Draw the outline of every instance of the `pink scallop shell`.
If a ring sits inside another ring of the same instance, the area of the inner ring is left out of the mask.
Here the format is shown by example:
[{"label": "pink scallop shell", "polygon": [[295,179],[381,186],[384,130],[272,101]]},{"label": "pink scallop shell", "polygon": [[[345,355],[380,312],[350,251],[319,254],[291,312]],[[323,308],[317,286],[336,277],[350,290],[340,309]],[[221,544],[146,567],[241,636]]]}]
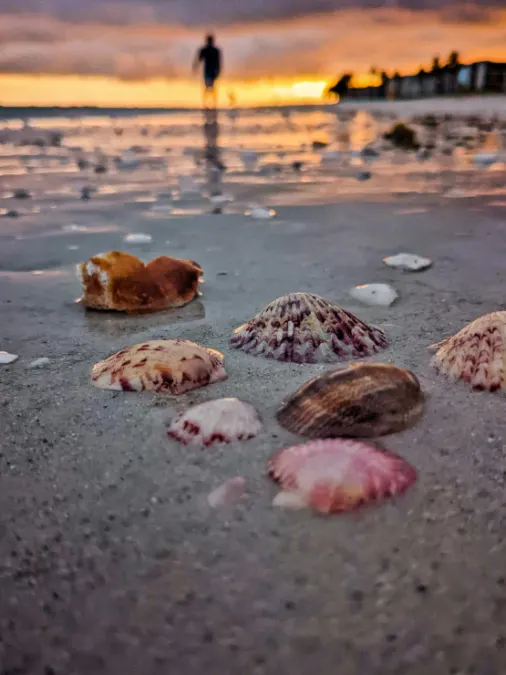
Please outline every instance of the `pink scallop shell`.
[{"label": "pink scallop shell", "polygon": [[185,445],[192,444],[204,447],[209,447],[217,443],[229,443],[236,440],[244,440],[252,438],[262,430],[262,424],[257,412],[253,406],[236,398],[224,398],[207,402],[194,406],[177,417],[172,423],[168,431],[168,435]]},{"label": "pink scallop shell", "polygon": [[290,447],[279,452],[271,459],[268,466],[270,476],[279,483],[283,490],[293,494],[293,499],[278,500],[279,504],[299,501],[314,508],[318,512],[325,514],[350,511],[368,503],[403,493],[417,478],[416,470],[403,459],[395,454],[355,440],[339,439],[315,440],[303,445]]},{"label": "pink scallop shell", "polygon": [[175,395],[226,379],[227,375],[223,366],[223,355],[216,350],[201,346],[188,340],[174,339],[176,340],[157,340],[139,344],[125,349],[96,364],[92,370],[92,382],[97,388],[128,391],[154,391]]}]

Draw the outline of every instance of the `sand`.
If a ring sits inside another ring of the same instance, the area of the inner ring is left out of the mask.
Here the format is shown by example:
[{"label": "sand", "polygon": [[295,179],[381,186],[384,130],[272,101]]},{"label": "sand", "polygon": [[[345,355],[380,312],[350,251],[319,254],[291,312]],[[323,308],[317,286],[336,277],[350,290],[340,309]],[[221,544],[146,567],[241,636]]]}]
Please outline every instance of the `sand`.
[{"label": "sand", "polygon": [[[470,392],[465,385],[452,385],[430,370],[427,348],[483,313],[504,308],[506,238],[504,169],[484,174],[465,169],[450,174],[449,185],[475,186],[465,198],[445,198],[441,167],[419,169],[409,160],[388,159],[366,184],[353,179],[353,169],[310,169],[300,177],[284,172],[274,180],[230,170],[221,187],[235,197],[227,212],[213,215],[203,197],[182,213],[152,215],[149,202],[131,201],[168,183],[165,174],[109,175],[106,184],[136,183],[122,194],[104,194],[82,203],[74,193],[47,195],[82,178],[63,172],[8,175],[6,190],[22,185],[35,192],[23,207],[42,210],[0,222],[0,348],[21,356],[14,364],[0,367],[0,672],[6,675],[158,675],[307,674],[308,670],[327,675],[500,675],[506,671],[506,581],[504,538],[506,421],[503,395]],[[264,473],[272,452],[300,440],[277,426],[274,415],[282,398],[325,367],[272,362],[228,349],[230,332],[274,298],[292,290],[318,293],[382,327],[390,337],[390,348],[374,359],[413,369],[428,396],[425,417],[414,429],[381,440],[383,445],[404,456],[419,472],[418,482],[402,498],[351,515],[325,518],[306,512],[281,511],[270,506],[276,490]],[[74,264],[94,253],[120,247],[127,232],[150,233],[152,243],[130,248],[146,260],[163,253],[197,260],[205,270],[202,297],[180,310],[137,318],[85,312],[74,300],[81,295]],[[184,337],[223,351],[229,380],[175,399],[150,394],[116,393],[92,388],[89,377],[92,364],[123,346],[154,338]],[[266,429],[254,440],[204,451],[181,446],[165,437],[168,420],[188,405],[224,396],[239,396],[257,406]],[[350,287],[367,282],[390,283],[401,296],[390,308],[361,306],[347,294]],[[234,475],[247,479],[247,496],[229,510],[211,510],[206,496]],[[382,257],[407,250],[434,259],[433,268],[415,275],[385,267]],[[249,201],[277,209],[276,219],[255,222],[242,214]],[[27,369],[40,356],[51,359],[42,369]],[[19,202],[6,195],[3,206],[19,208]],[[71,223],[88,230],[62,230]]]}]

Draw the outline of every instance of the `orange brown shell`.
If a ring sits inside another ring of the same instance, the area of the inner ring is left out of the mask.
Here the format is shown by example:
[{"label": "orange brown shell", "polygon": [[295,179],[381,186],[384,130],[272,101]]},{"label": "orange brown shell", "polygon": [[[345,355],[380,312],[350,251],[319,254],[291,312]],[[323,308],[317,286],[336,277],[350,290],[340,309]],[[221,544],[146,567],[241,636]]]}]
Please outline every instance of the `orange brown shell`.
[{"label": "orange brown shell", "polygon": [[376,437],[401,431],[415,424],[423,414],[424,398],[418,379],[412,372],[388,364],[368,363],[353,363],[348,366],[329,371],[308,381],[283,403],[276,416],[279,423],[291,432],[311,438],[346,437]]},{"label": "orange brown shell", "polygon": [[216,350],[201,346],[188,340],[174,339],[176,340],[157,340],[139,344],[125,349],[94,365],[92,371],[92,382],[97,388],[128,391],[152,391],[176,395],[216,382],[227,379],[227,375],[223,365],[223,355]]},{"label": "orange brown shell", "polygon": [[202,273],[201,267],[190,261],[163,256],[152,261],[146,265],[135,256],[118,251],[113,251],[95,256],[78,266],[84,292],[82,304],[91,309],[123,311],[130,313],[150,312],[183,306],[189,302],[197,295],[199,280]]}]

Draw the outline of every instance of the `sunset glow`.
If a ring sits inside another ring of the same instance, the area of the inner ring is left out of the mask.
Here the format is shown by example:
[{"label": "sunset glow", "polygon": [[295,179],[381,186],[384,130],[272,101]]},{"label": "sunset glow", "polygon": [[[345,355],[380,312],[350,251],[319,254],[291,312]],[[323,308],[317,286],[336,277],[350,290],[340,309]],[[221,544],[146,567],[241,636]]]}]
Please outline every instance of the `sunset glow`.
[{"label": "sunset glow", "polygon": [[[230,17],[239,11],[238,6],[199,5],[198,1],[171,5],[131,0],[120,5],[114,0],[92,3],[90,11],[78,14],[75,3],[65,0],[47,0],[39,13],[1,13],[4,0],[0,0],[0,103],[4,105],[78,105],[158,107],[199,106],[201,98],[200,76],[191,76],[191,63],[207,29],[200,26],[199,7],[224,16],[225,22],[213,26],[224,55],[224,74],[219,83],[219,103],[226,107],[231,96],[238,106],[319,102],[327,86],[345,72],[352,72],[354,86],[378,84],[378,77],[369,74],[373,66],[377,72],[416,72],[421,66],[429,67],[433,56],[439,55],[443,61],[452,49],[459,51],[463,61],[486,60],[506,61],[506,10],[485,8],[467,3],[447,5],[443,1],[440,9],[414,10],[396,6],[338,9],[322,13],[291,16],[286,2],[279,1],[286,10],[283,17],[260,19],[263,4],[255,4],[257,15],[233,22]],[[166,11],[166,20],[157,22],[157,12]],[[68,8],[62,13],[57,9],[66,3]],[[132,14],[122,15],[127,5]]]}]

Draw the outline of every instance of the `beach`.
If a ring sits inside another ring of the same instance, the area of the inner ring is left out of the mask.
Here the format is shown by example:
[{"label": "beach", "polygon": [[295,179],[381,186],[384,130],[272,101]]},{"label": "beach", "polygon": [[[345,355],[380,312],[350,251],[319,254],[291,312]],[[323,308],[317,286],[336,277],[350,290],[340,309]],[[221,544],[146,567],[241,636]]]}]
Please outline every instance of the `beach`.
[{"label": "beach", "polygon": [[[325,675],[502,675],[506,670],[506,583],[504,528],[506,457],[504,394],[471,391],[467,385],[451,383],[431,368],[429,346],[451,335],[482,314],[505,309],[506,176],[500,123],[476,134],[466,147],[438,136],[428,159],[385,146],[382,135],[398,119],[434,111],[427,101],[424,106],[349,104],[309,111],[221,111],[217,119],[196,112],[126,118],[98,117],[31,120],[42,144],[21,146],[22,121],[7,121],[0,133],[13,135],[0,146],[0,349],[20,356],[16,362],[0,368],[0,673],[12,675],[305,674],[311,669]],[[301,384],[330,368],[329,364],[291,364],[251,356],[228,346],[231,333],[275,298],[298,290],[320,295],[386,331],[390,346],[371,360],[411,369],[427,394],[424,417],[414,428],[378,440],[378,445],[398,453],[417,469],[418,480],[404,496],[350,514],[322,517],[308,511],[285,511],[271,506],[277,489],[267,476],[267,462],[275,451],[304,441],[281,428],[274,417],[281,402]],[[84,311],[76,265],[101,251],[124,250],[146,261],[163,254],[197,261],[203,268],[201,295],[183,308],[141,316]],[[92,365],[124,347],[152,339],[185,338],[222,351],[229,379],[179,396],[98,390],[89,381]],[[192,404],[235,395],[256,406],[265,427],[255,439],[202,450],[167,438],[169,420]],[[375,282],[390,283],[400,298],[389,308],[362,305],[348,295],[352,286]],[[210,509],[207,494],[234,475],[246,478],[247,495],[231,509]],[[432,268],[412,275],[385,266],[383,257],[406,251],[431,258]],[[499,96],[491,108],[484,100],[451,107],[453,113],[500,115],[506,106]],[[255,206],[275,209],[275,218],[257,221],[244,213]],[[148,243],[133,245],[122,240],[129,232],[150,235]],[[475,154],[496,153],[498,158],[486,168],[475,163]],[[49,358],[44,368],[27,368],[34,358]],[[377,149],[373,160],[360,153],[366,145]],[[231,197],[218,209],[212,193]],[[46,139],[56,130],[63,135],[59,144]],[[30,191],[27,199],[12,196],[20,188]]]}]

